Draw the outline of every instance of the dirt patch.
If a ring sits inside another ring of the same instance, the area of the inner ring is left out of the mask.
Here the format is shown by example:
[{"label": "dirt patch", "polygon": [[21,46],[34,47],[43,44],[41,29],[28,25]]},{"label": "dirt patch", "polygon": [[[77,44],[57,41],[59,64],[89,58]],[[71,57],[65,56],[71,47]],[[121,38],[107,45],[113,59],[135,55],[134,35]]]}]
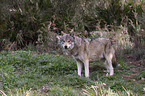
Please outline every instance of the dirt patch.
[{"label": "dirt patch", "polygon": [[123,78],[126,80],[130,80],[140,82],[144,82],[145,78],[144,77],[140,77],[142,78],[136,80],[134,77],[139,77],[137,76],[141,73],[140,69],[144,68],[145,70],[145,64],[143,64],[141,63],[145,61],[145,60],[137,60],[133,58],[132,57],[130,54],[126,54],[128,55],[125,55],[125,61],[129,63],[127,63],[129,67],[130,66],[133,66],[133,68],[130,68],[131,71],[129,75],[123,75]]}]

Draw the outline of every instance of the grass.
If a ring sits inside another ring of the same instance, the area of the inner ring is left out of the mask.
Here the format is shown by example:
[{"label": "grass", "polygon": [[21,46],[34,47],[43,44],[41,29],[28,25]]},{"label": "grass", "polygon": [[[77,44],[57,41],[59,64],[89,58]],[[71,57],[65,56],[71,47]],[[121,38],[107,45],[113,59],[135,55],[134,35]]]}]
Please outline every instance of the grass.
[{"label": "grass", "polygon": [[[113,93],[118,95],[113,95],[116,96],[125,96],[121,94],[126,94],[126,96],[132,96],[132,95],[127,95],[128,92],[134,96],[139,95],[137,96],[141,96],[145,94],[145,89],[144,91],[145,86],[145,82],[141,79],[145,78],[145,72],[143,67],[137,67],[130,65],[122,60],[118,60],[118,62],[119,66],[115,69],[115,75],[108,77],[105,76],[106,73],[102,70],[105,70],[103,66],[99,67],[99,62],[91,62],[90,65],[90,78],[85,78],[84,75],[84,70],[82,71],[83,76],[79,77],[77,74],[77,69],[75,61],[71,58],[66,58],[62,56],[57,56],[45,53],[43,54],[33,54],[30,52],[1,52],[0,55],[0,95],[5,96],[49,96],[65,96],[63,95],[70,96],[86,96],[85,92],[89,92],[90,93],[96,91],[90,87],[94,86],[98,86],[98,84],[100,89],[105,95],[105,92],[110,92],[107,94]],[[135,68],[137,72],[132,71],[133,68]],[[96,95],[91,95],[91,96],[95,96]],[[94,90],[90,92],[90,90]],[[98,82],[100,83],[95,83]]]}]

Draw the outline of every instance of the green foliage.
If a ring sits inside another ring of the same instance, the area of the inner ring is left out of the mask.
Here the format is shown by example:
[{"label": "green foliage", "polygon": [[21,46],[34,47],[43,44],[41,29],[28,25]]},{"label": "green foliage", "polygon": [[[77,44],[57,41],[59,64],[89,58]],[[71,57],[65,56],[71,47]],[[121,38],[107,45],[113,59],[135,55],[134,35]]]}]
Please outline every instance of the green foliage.
[{"label": "green foliage", "polygon": [[[134,35],[136,34],[136,28],[138,28],[138,24],[144,24],[143,17],[142,19],[143,8],[142,10],[143,5],[141,4],[143,4],[142,0],[136,2],[129,0],[109,0],[105,1],[99,0],[94,0],[90,1],[86,0],[53,0],[14,0],[10,1],[6,0],[4,1],[0,1],[0,8],[1,6],[0,12],[1,16],[0,17],[0,34],[1,34],[0,38],[2,41],[5,40],[9,41],[7,43],[3,43],[4,49],[8,49],[10,50],[22,48],[24,47],[30,43],[36,44],[36,42],[39,36],[38,30],[41,30],[42,27],[47,27],[45,26],[49,25],[48,21],[52,23],[49,27],[48,30],[54,33],[60,33],[61,30],[68,32],[72,29],[77,33],[81,33],[81,34],[86,36],[90,36],[90,31],[99,30],[106,27],[106,25],[108,30],[116,29],[118,25],[119,26],[122,25],[128,28],[128,30],[129,34]],[[43,42],[47,40],[48,39],[44,38]],[[140,29],[144,28],[142,25]],[[49,32],[48,32],[46,36],[48,36]],[[136,18],[139,17],[141,18]]]},{"label": "green foliage", "polygon": [[58,44],[56,43],[58,43],[56,37],[58,34],[55,33],[51,31],[51,26],[53,26],[53,23],[51,22],[49,22],[48,25],[46,24],[42,27],[41,28],[41,29],[37,31],[38,34],[38,38],[36,42],[36,48],[39,52],[43,52],[56,53],[57,51],[55,50],[58,50],[57,46],[58,48]]},{"label": "green foliage", "polygon": [[[0,38],[3,39],[7,39],[11,42],[15,42],[16,46],[19,48],[23,47],[28,44],[31,43],[35,43],[37,39],[37,31],[42,25],[42,23],[47,21],[50,15],[47,15],[47,18],[45,13],[45,15],[42,14],[44,14],[43,11],[45,10],[39,9],[43,6],[45,6],[46,7],[47,3],[49,3],[48,1],[46,4],[45,1],[42,2],[38,0],[33,1],[29,0],[24,0],[16,2],[18,1],[16,0],[14,0],[9,2],[5,1],[1,3],[2,10],[1,8],[2,13],[2,17],[4,24],[3,22],[1,28],[2,26],[1,34],[2,34]],[[51,9],[48,9],[49,6],[47,6],[46,10],[49,11]],[[7,26],[5,27],[3,29],[3,26]],[[6,5],[7,6],[2,6],[2,5]]]}]

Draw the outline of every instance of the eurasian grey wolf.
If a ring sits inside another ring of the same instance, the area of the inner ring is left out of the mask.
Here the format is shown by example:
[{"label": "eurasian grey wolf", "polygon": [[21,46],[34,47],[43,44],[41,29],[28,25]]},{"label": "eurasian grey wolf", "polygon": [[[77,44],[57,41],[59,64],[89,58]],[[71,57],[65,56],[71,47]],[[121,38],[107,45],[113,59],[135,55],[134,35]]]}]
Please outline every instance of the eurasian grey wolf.
[{"label": "eurasian grey wolf", "polygon": [[107,38],[95,38],[91,39],[87,38],[81,38],[77,36],[73,35],[72,37],[70,34],[63,33],[62,31],[63,35],[61,36],[57,36],[58,40],[58,42],[62,47],[68,54],[72,55],[72,56],[75,60],[77,64],[78,74],[80,76],[81,76],[81,72],[83,64],[84,64],[85,72],[85,77],[89,77],[89,61],[101,60],[101,59],[105,61],[104,64],[107,70],[107,74],[106,74],[108,77],[108,71],[110,74],[110,76],[114,74],[114,69],[112,68],[117,66],[117,64],[115,56],[115,51],[112,45],[110,40]]}]

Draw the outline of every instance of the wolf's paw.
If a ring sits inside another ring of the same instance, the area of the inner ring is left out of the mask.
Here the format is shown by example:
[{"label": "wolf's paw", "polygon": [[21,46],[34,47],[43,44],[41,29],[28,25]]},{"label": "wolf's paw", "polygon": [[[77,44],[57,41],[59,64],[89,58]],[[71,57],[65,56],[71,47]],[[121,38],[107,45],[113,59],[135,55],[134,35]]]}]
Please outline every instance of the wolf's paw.
[{"label": "wolf's paw", "polygon": [[115,73],[110,73],[110,77],[111,76]]}]

